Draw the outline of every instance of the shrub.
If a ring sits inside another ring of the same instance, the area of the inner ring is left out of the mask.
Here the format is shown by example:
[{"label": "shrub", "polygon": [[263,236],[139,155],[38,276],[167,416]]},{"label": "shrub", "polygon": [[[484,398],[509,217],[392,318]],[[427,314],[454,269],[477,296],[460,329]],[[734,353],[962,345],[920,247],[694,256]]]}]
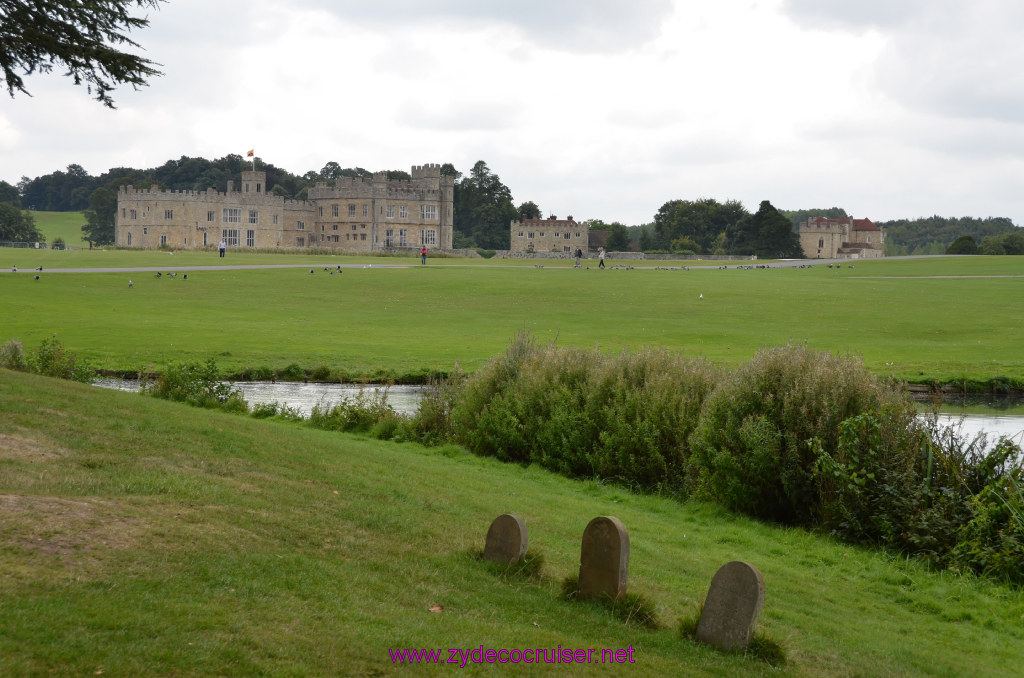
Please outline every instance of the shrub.
[{"label": "shrub", "polygon": [[662,351],[646,351],[609,358],[596,351],[537,347],[529,334],[521,331],[513,340],[504,357],[493,361],[466,382],[451,411],[452,431],[457,440],[476,453],[522,463],[536,463],[566,475],[578,477],[600,477],[648,491],[681,491],[688,450],[687,440],[697,421],[702,402],[714,384],[715,374],[709,363]]},{"label": "shrub", "polygon": [[404,427],[406,436],[427,445],[439,445],[456,438],[451,415],[467,377],[458,366],[447,378],[431,378],[415,414],[409,418]]},{"label": "shrub", "polygon": [[959,540],[951,555],[953,566],[1016,584],[1024,584],[1024,473],[1019,456],[1021,449],[1003,437],[989,455],[998,464],[1014,459],[1013,467],[989,482],[971,501],[971,519],[959,529]]},{"label": "shrub", "polygon": [[275,376],[274,370],[268,366],[249,367],[247,366],[240,374],[241,379],[245,381],[263,381],[268,382],[274,380]]},{"label": "shrub", "polygon": [[[313,407],[309,420],[310,425],[316,428],[339,431],[369,433],[376,424],[390,418],[399,417],[387,401],[388,387],[378,389],[360,390],[354,398],[343,399],[339,404],[333,406],[318,404]],[[387,429],[382,428],[381,432]]]},{"label": "shrub", "polygon": [[322,365],[313,369],[310,375],[311,380],[318,382],[326,382],[330,380],[331,372],[329,367]]},{"label": "shrub", "polygon": [[305,372],[297,363],[293,363],[277,372],[277,377],[282,380],[287,381],[299,381],[305,379]]},{"label": "shrub", "polygon": [[0,349],[0,367],[12,370],[24,371],[28,368],[23,349],[22,342],[13,339],[4,344]]},{"label": "shrub", "polygon": [[232,411],[246,411],[245,402],[238,390],[220,381],[220,374],[213,359],[209,359],[205,364],[194,361],[175,363],[169,363],[166,371],[158,377],[153,387],[149,392],[158,397],[204,407],[223,407]]},{"label": "shrub", "polygon": [[42,375],[86,383],[91,383],[95,375],[94,371],[85,360],[79,360],[74,352],[69,351],[54,335],[49,339],[44,339],[39,347],[29,355],[26,362],[28,367],[32,372]]},{"label": "shrub", "polygon": [[790,524],[813,524],[818,517],[820,505],[816,474],[819,455],[836,451],[841,423],[851,417],[872,410],[882,411],[902,422],[913,420],[913,406],[901,391],[886,385],[864,369],[859,360],[815,352],[802,344],[763,349],[720,383],[704,403],[699,422],[690,440],[689,487],[700,495],[752,516]]}]

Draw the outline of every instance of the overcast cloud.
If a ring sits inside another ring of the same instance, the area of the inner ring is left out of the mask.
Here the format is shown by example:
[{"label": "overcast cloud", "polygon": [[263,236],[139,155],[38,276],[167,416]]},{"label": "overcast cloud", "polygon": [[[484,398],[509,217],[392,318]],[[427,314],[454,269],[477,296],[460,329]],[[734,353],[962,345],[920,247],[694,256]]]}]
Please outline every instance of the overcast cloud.
[{"label": "overcast cloud", "polygon": [[12,183],[78,164],[94,175],[118,166],[152,167],[182,156],[220,157],[254,148],[261,159],[300,174],[330,162],[376,170],[447,161],[466,173],[481,158],[509,186],[517,203],[532,199],[547,214],[644,224],[670,199],[737,199],[753,210],[764,199],[783,209],[841,206],[856,216],[882,220],[923,216],[1007,216],[1024,225],[1016,174],[1024,162],[1023,6],[1011,0],[686,0],[551,0],[499,1],[171,0],[136,37],[165,74],[140,91],[118,90],[116,111],[105,110],[65,77],[38,75],[25,80],[33,96],[0,101],[0,178]]}]

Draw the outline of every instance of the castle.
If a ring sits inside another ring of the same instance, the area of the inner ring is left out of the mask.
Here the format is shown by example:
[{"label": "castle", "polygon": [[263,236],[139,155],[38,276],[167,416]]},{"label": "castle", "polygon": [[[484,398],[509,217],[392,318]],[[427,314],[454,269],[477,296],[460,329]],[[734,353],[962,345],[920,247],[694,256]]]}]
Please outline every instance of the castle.
[{"label": "castle", "polygon": [[805,258],[842,259],[855,259],[880,258],[885,256],[884,244],[885,232],[869,219],[831,218],[822,216],[812,218],[800,223],[798,229],[800,242]]},{"label": "castle", "polygon": [[513,220],[510,225],[511,235],[510,250],[514,252],[548,252],[573,253],[580,248],[584,253],[588,253],[589,237],[589,227],[587,223],[577,223],[571,215],[565,220],[560,220],[553,216],[543,219],[523,219],[519,221]]},{"label": "castle", "polygon": [[388,180],[385,172],[374,173],[371,179],[339,178],[333,186],[320,182],[308,191],[307,201],[286,200],[269,192],[264,171],[243,171],[238,191],[230,180],[225,191],[171,191],[123,186],[119,192],[115,230],[116,244],[123,247],[193,249],[216,247],[223,240],[229,248],[326,248],[354,254],[406,248],[452,250],[454,177],[441,174],[438,163],[412,167],[411,180]]}]

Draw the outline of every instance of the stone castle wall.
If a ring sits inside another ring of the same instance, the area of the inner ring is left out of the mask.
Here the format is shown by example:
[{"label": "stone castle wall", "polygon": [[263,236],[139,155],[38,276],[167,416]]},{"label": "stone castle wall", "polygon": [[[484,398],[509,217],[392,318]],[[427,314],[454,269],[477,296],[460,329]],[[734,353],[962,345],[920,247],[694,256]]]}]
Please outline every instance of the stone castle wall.
[{"label": "stone castle wall", "polygon": [[385,173],[375,173],[371,179],[341,178],[332,186],[321,182],[308,191],[308,201],[292,201],[267,193],[265,171],[244,171],[238,191],[229,180],[226,191],[169,191],[123,187],[118,195],[116,242],[119,246],[146,248],[168,247],[176,249],[214,248],[224,237],[230,247],[257,248],[326,248],[349,252],[371,252],[399,246],[445,250],[452,249],[454,214],[454,177],[440,175],[440,165],[413,166],[410,181],[388,181]]}]

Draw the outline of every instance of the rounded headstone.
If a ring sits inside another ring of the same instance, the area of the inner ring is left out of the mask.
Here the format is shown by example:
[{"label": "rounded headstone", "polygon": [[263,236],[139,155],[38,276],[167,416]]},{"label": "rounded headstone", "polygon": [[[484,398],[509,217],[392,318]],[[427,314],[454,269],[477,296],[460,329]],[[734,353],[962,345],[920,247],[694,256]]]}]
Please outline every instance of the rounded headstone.
[{"label": "rounded headstone", "polygon": [[753,638],[755,624],[763,606],[765,593],[764,579],[757,568],[745,562],[733,561],[720,568],[713,578],[696,630],[696,640],[727,651],[745,650]]},{"label": "rounded headstone", "polygon": [[528,546],[528,536],[525,524],[519,517],[508,514],[504,514],[497,517],[492,523],[487,533],[484,552],[485,559],[496,562],[505,563],[515,563],[525,556]]},{"label": "rounded headstone", "polygon": [[630,549],[628,532],[622,522],[611,516],[599,516],[590,521],[585,530],[582,539],[578,589],[580,598],[596,598],[606,596],[612,598],[616,598],[625,594],[627,586],[629,553]]}]

